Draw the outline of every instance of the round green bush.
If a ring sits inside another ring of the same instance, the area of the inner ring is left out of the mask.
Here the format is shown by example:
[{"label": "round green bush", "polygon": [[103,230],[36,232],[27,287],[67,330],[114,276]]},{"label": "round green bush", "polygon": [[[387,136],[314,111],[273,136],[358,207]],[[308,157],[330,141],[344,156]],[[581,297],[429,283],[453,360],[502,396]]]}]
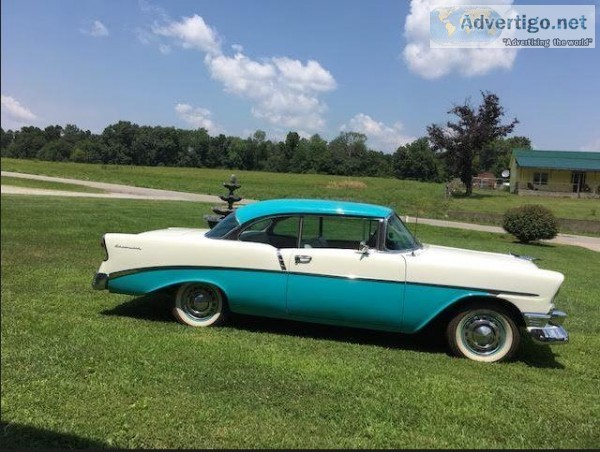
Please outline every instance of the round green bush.
[{"label": "round green bush", "polygon": [[503,228],[509,233],[515,236],[521,243],[527,243],[541,239],[553,239],[558,233],[558,223],[556,218],[550,210],[541,205],[525,205],[507,210],[503,219]]}]

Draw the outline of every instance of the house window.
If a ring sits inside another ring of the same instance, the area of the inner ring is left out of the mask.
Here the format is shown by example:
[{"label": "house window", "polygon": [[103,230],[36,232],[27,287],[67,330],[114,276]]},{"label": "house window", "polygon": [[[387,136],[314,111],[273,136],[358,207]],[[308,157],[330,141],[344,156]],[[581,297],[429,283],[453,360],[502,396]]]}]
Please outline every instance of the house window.
[{"label": "house window", "polygon": [[548,183],[548,173],[535,172],[533,177],[533,181],[534,185],[547,185]]},{"label": "house window", "polygon": [[589,188],[586,183],[586,172],[573,171],[571,177],[571,181],[573,189],[572,191],[576,193],[583,191],[589,191]]}]

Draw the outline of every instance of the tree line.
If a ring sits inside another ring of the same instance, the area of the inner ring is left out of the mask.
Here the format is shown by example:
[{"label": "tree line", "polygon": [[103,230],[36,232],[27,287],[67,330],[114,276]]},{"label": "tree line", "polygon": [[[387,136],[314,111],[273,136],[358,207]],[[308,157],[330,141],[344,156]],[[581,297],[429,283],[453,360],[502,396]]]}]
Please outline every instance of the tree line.
[{"label": "tree line", "polygon": [[467,103],[448,111],[459,118],[459,122],[442,127],[434,124],[428,127],[428,135],[398,148],[392,155],[368,148],[366,134],[343,131],[330,142],[316,134],[307,139],[291,130],[283,141],[268,140],[264,131],[258,130],[248,138],[224,135],[210,136],[204,128],[194,130],[156,126],[143,126],[127,121],[120,121],[105,128],[102,133],[96,134],[72,124],[49,126],[43,129],[29,125],[17,131],[0,129],[1,156],[14,158],[124,165],[196,167],[298,173],[314,173],[351,176],[393,177],[423,181],[441,182],[457,176],[465,182],[479,171],[492,171],[498,175],[507,168],[512,148],[530,148],[530,140],[525,137],[506,138],[518,120],[504,126],[499,124],[503,112],[496,95],[482,92],[483,102],[477,111]]}]

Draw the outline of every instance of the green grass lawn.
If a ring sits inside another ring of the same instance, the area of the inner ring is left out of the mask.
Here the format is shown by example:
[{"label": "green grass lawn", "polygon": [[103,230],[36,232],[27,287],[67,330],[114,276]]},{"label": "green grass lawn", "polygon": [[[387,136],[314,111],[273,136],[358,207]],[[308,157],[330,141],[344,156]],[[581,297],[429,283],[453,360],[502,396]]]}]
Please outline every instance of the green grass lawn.
[{"label": "green grass lawn", "polygon": [[15,177],[2,176],[0,179],[2,185],[9,185],[13,186],[40,189],[42,189],[82,192],[91,193],[105,193],[105,191],[97,188],[74,184],[57,182],[45,181]]},{"label": "green grass lawn", "polygon": [[428,334],[410,336],[236,316],[223,328],[193,329],[172,321],[167,299],[148,297],[136,298],[92,290],[89,284],[103,256],[99,241],[104,232],[136,232],[170,226],[206,227],[202,215],[210,212],[210,206],[186,202],[55,198],[2,195],[1,416],[0,444],[5,447],[237,448],[593,448],[600,444],[600,357],[600,270],[597,253],[577,247],[519,245],[507,235],[419,226],[419,238],[425,242],[506,253],[510,251],[540,257],[539,266],[566,273],[559,306],[570,314],[565,324],[571,335],[570,344],[551,348],[524,343],[515,362],[490,365],[449,357],[443,344]]},{"label": "green grass lawn", "polygon": [[[287,198],[291,197],[341,199],[381,204],[392,207],[404,215],[443,219],[449,214],[452,220],[452,212],[463,212],[481,214],[502,215],[508,208],[530,203],[541,203],[552,210],[558,218],[600,221],[600,201],[596,199],[548,198],[518,196],[499,191],[477,190],[471,198],[460,197],[449,199],[444,198],[444,184],[427,183],[386,178],[352,177],[306,174],[290,174],[194,168],[137,167],[133,166],[101,165],[38,161],[1,158],[2,170],[131,185],[188,192],[221,195],[226,192],[222,185],[235,172],[242,186],[237,193],[247,199]],[[489,218],[478,218],[478,222],[497,223],[497,219]]]}]

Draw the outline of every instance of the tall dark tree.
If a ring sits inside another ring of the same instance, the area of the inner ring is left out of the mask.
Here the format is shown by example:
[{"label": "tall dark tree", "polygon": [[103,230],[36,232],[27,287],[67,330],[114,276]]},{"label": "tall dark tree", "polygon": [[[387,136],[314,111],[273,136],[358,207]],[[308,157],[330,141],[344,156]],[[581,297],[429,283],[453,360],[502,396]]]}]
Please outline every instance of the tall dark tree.
[{"label": "tall dark tree", "polygon": [[434,124],[427,127],[430,141],[435,149],[442,152],[447,168],[448,173],[453,176],[459,177],[466,187],[466,196],[472,195],[472,179],[477,168],[475,161],[480,151],[488,144],[511,133],[518,121],[515,117],[509,124],[501,124],[501,120],[504,115],[504,110],[500,103],[499,97],[493,93],[481,91],[482,103],[476,108],[470,105],[468,99],[464,104],[453,107],[448,113],[454,115],[458,118],[457,122],[448,121],[446,127]]},{"label": "tall dark tree", "polygon": [[289,131],[286,137],[284,151],[285,157],[288,162],[293,158],[293,156],[297,149],[300,141],[300,137],[298,133]]}]

